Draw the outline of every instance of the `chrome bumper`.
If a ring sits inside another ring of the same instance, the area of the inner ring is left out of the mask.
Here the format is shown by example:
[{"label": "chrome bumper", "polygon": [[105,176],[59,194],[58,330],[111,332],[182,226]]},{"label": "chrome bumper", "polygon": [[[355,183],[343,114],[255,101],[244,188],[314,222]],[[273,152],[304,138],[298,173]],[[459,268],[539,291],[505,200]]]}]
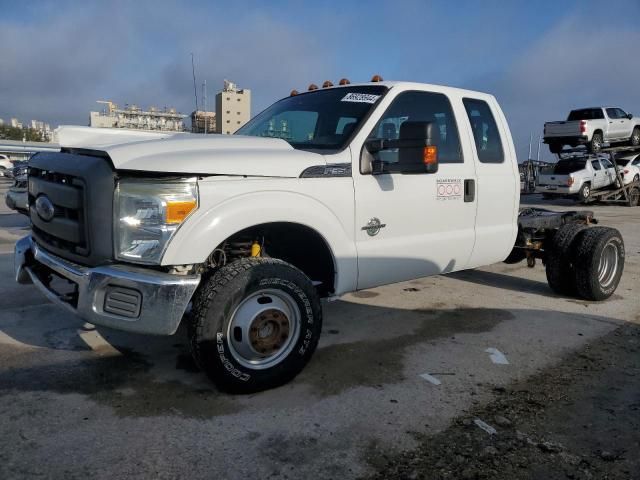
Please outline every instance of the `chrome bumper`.
[{"label": "chrome bumper", "polygon": [[[14,264],[16,282],[25,284],[33,283],[53,302],[66,308],[90,323],[132,332],[163,335],[171,335],[175,332],[200,281],[200,275],[177,275],[124,265],[114,265],[92,268],[78,265],[55,256],[38,246],[30,235],[16,242]],[[75,284],[73,295],[57,293],[49,283],[52,274]]]}]

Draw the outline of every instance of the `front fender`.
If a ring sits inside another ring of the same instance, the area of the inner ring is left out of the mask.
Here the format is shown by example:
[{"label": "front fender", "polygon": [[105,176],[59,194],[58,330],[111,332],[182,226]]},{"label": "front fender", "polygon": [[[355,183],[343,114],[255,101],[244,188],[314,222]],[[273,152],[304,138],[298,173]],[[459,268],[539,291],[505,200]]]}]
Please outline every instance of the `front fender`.
[{"label": "front fender", "polygon": [[[335,294],[354,290],[357,283],[357,257],[353,235],[353,197],[352,193],[341,202],[334,193],[343,189],[328,189],[324,189],[332,192],[334,206],[330,206],[314,198],[302,193],[285,191],[267,191],[251,192],[229,197],[215,205],[208,206],[204,205],[182,225],[168,246],[162,259],[162,265],[179,265],[203,263],[215,248],[232,235],[246,228],[261,224],[276,222],[285,222],[301,224],[315,230],[324,238],[333,255],[336,274]],[[206,199],[206,192],[201,192],[201,198]]]}]

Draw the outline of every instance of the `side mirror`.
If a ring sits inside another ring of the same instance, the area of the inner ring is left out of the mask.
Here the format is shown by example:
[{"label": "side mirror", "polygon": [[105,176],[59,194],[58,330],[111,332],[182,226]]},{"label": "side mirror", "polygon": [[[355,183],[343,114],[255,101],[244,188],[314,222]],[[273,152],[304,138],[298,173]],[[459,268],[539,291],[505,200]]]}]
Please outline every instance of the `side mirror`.
[{"label": "side mirror", "polygon": [[398,149],[398,163],[390,163],[379,160],[373,160],[371,174],[396,173],[410,174],[423,173],[436,173],[438,169],[437,147],[432,144],[432,134],[433,126],[432,122],[404,121],[400,128],[400,134],[398,139],[384,139],[370,140],[364,144],[369,153],[374,154],[381,151],[394,149]]},{"label": "side mirror", "polygon": [[629,113],[628,112],[627,117],[629,120],[633,119],[633,114]]}]

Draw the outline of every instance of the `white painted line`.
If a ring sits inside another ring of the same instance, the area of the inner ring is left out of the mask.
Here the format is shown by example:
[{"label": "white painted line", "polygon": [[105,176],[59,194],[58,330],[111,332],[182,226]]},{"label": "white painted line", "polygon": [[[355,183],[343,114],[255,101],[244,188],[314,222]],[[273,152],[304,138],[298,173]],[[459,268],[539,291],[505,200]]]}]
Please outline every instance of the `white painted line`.
[{"label": "white painted line", "polygon": [[418,376],[429,382],[435,385],[440,385],[441,383],[441,381],[435,377],[427,373],[425,373]]},{"label": "white painted line", "polygon": [[490,435],[493,435],[497,433],[496,429],[490,425],[479,419],[475,419],[474,422],[477,426],[486,432]]},{"label": "white painted line", "polygon": [[510,363],[509,362],[504,354],[497,349],[495,348],[486,348],[485,352],[490,354],[490,358],[493,363],[496,364],[508,365]]}]

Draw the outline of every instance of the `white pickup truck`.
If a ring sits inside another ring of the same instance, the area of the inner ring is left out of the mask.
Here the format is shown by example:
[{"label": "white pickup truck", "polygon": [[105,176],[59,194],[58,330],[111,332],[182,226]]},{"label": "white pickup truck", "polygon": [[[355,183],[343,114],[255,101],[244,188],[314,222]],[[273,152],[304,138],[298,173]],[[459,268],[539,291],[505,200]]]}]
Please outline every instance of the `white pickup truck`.
[{"label": "white pickup truck", "polygon": [[631,146],[640,146],[640,119],[616,107],[593,107],[574,110],[570,112],[566,121],[547,122],[544,126],[544,143],[548,144],[551,153],[559,153],[566,144],[575,147],[579,145],[586,145],[589,152],[594,153],[599,152],[604,143],[628,142]]},{"label": "white pickup truck", "polygon": [[573,196],[583,202],[588,202],[594,191],[614,185],[619,186],[614,165],[605,156],[581,155],[561,159],[553,166],[551,172],[543,171],[538,178],[537,193],[542,193],[545,197],[562,196]]},{"label": "white pickup truck", "polygon": [[509,262],[545,260],[548,283],[557,293],[598,300],[608,298],[618,286],[624,263],[624,244],[618,230],[594,226],[591,212],[551,212],[529,209],[519,213],[519,178],[514,146],[506,120],[493,95],[447,87],[405,82],[371,82],[318,89],[284,98],[251,120],[235,135],[148,134],[80,129],[59,132],[62,149],[60,153],[41,153],[30,159],[28,183],[32,233],[15,244],[15,273],[18,283],[34,283],[47,297],[94,324],[141,333],[171,335],[185,321],[195,360],[220,388],[235,392],[250,392],[274,387],[292,379],[310,359],[317,345],[322,325],[321,298],[406,280],[468,269],[504,260]]}]

